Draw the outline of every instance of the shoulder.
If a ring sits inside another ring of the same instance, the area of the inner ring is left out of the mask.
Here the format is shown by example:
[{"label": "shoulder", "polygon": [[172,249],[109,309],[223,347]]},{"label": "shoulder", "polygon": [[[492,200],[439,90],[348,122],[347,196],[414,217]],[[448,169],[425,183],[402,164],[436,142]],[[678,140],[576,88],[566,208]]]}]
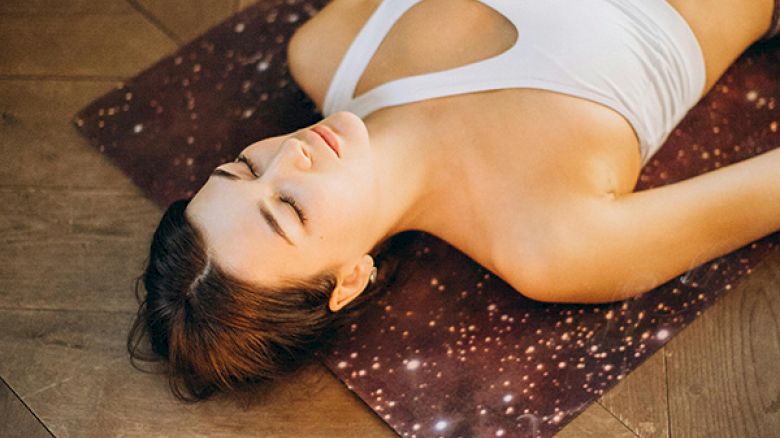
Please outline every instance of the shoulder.
[{"label": "shoulder", "polygon": [[290,73],[295,81],[320,107],[327,89],[338,66],[355,37],[377,6],[377,0],[334,0],[299,27],[293,34],[287,47],[287,56]]}]

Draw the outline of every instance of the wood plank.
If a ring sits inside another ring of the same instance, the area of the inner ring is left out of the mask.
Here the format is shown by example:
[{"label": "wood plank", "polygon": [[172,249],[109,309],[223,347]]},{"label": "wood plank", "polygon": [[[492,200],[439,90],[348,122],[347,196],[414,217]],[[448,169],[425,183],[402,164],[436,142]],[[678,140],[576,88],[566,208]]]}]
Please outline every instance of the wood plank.
[{"label": "wood plank", "polygon": [[672,436],[744,437],[775,436],[780,429],[780,376],[777,365],[780,361],[780,251],[776,251],[757,268],[754,273],[725,295],[687,328],[666,345],[671,429]]},{"label": "wood plank", "polygon": [[319,363],[313,363],[268,388],[258,388],[258,400],[246,411],[224,397],[196,405],[183,404],[173,398],[163,377],[159,375],[143,373],[131,367],[124,351],[124,338],[133,314],[83,311],[18,311],[0,310],[0,357],[13,359],[0,361],[0,370],[25,401],[57,436],[104,436],[106,431],[117,431],[134,436],[239,436],[316,437],[351,436],[392,437],[395,433]]},{"label": "wood plank", "polygon": [[0,380],[0,436],[7,438],[49,438],[51,435],[32,413],[27,409],[21,401],[11,390],[4,381]]},{"label": "wood plank", "polygon": [[[47,390],[79,375],[88,375],[97,367],[104,367],[112,361],[125,360],[124,338],[133,314],[83,311],[56,311],[0,310],[0,332],[4,334],[0,339],[0,373],[21,399],[27,402],[30,396]],[[27,404],[38,414],[34,406]]]},{"label": "wood plank", "polygon": [[66,1],[58,0],[3,0],[0,4],[0,15],[35,15],[42,16],[47,15],[54,16],[73,15],[96,14],[106,15],[107,14],[127,14],[132,12],[132,8],[126,1],[120,0],[70,0]]},{"label": "wood plank", "polygon": [[174,43],[136,11],[125,14],[46,16],[33,15],[29,16],[19,15],[3,16],[0,28],[0,39],[3,43],[3,48],[0,52],[0,75],[79,76],[128,77],[136,74],[176,48]]},{"label": "wood plank", "polygon": [[0,80],[0,153],[4,157],[0,162],[0,186],[19,185],[34,187],[109,188],[135,193],[137,189],[123,173],[87,142],[77,131],[71,121],[75,113],[94,99],[109,91],[117,84],[113,81],[95,82],[64,80]]},{"label": "wood plank", "polygon": [[643,437],[665,437],[669,436],[668,426],[665,365],[662,348],[638,367],[632,371],[618,384],[598,400],[600,403],[617,418],[637,435]]},{"label": "wood plank", "polygon": [[95,190],[16,188],[0,188],[0,241],[4,242],[0,255],[0,308],[83,309],[117,311],[135,311],[137,307],[133,293],[134,280],[141,273],[151,236],[160,216],[159,209],[139,193],[134,194],[111,190]]},{"label": "wood plank", "polygon": [[617,438],[632,438],[636,436],[633,432],[612,415],[609,411],[598,403],[593,403],[585,410],[556,434],[556,438],[600,438],[604,437]]},{"label": "wood plank", "polygon": [[177,36],[179,41],[186,42],[200,35],[213,26],[224,20],[235,12],[235,5],[233,1],[219,0],[138,0],[137,3],[156,18],[167,29]]},{"label": "wood plank", "polygon": [[192,406],[178,402],[169,394],[167,384],[160,376],[140,373],[123,361],[118,361],[103,369],[96,370],[89,375],[81,375],[44,393],[33,396],[28,401],[57,436],[100,436],[105,430],[118,430],[137,436],[281,437],[393,437],[397,436],[387,425],[320,365],[313,365],[269,388],[259,390],[263,399],[245,411],[225,397]]}]

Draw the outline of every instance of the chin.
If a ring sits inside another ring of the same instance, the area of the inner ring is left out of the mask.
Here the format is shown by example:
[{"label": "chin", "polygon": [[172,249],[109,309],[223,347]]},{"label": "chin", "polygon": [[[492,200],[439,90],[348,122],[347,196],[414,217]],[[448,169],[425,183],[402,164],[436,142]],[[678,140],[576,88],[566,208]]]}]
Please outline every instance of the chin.
[{"label": "chin", "polygon": [[327,118],[330,126],[341,136],[348,139],[353,139],[353,141],[368,141],[368,131],[364,122],[360,117],[353,113],[348,111],[339,111],[332,114]]}]

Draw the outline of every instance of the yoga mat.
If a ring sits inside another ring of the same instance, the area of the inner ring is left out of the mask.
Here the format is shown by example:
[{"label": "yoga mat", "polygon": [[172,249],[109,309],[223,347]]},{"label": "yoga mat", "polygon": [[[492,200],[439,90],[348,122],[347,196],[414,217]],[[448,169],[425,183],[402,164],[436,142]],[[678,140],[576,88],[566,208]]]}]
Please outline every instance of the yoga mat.
[{"label": "yoga mat", "polygon": [[[551,436],[682,330],[779,245],[779,232],[722,257],[694,268],[657,289],[625,301],[599,305],[548,304],[528,300],[466,256],[431,235],[419,233],[405,249],[407,280],[392,287],[341,333],[332,349],[319,354],[324,364],[400,435],[412,437],[445,436]],[[284,52],[291,32],[323,7],[328,1],[268,0],[244,10],[78,112],[74,122],[91,142],[125,171],[148,196],[163,207],[178,198],[191,196],[217,164],[232,159],[243,147],[259,139],[289,132],[314,123],[322,117],[289,76]],[[751,47],[685,118],[642,172],[637,191],[678,181],[764,152],[780,145],[780,38]]]}]

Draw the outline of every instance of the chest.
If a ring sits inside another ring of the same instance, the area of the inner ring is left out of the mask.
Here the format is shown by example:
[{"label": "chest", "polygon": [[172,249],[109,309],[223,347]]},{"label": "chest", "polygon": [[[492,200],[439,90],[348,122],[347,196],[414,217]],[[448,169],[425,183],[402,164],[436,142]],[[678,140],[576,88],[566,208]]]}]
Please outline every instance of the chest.
[{"label": "chest", "polygon": [[[413,119],[420,126],[413,128],[428,131],[432,140],[455,145],[469,138],[477,140],[484,165],[495,171],[515,157],[526,166],[543,167],[546,162],[586,163],[600,161],[597,167],[600,174],[588,175],[587,164],[578,173],[590,181],[580,181],[584,185],[595,185],[607,192],[623,193],[632,191],[639,173],[638,143],[632,129],[626,120],[612,109],[588,100],[552,91],[528,88],[509,88],[442,97],[376,110],[364,119],[383,116],[390,120],[397,114],[404,114],[404,124]],[[396,20],[382,40],[357,81],[352,99],[385,83],[410,76],[442,71],[485,60],[502,54],[517,42],[518,32],[514,24],[498,11],[477,0],[423,0],[408,9]],[[296,32],[298,41],[290,53],[291,70],[296,81],[321,111],[328,88],[339,65],[355,37],[382,1],[378,0],[335,0]],[[537,172],[536,186],[563,183]],[[518,177],[531,178],[529,173],[511,172]],[[572,178],[564,184],[577,184]]]},{"label": "chest", "polygon": [[[632,191],[639,173],[639,154],[637,140],[628,122],[611,109],[584,99],[540,89],[510,88],[449,96],[380,109],[364,119],[381,118],[388,123],[395,121],[425,134],[427,142],[441,142],[467,155],[472,164],[462,177],[464,185],[452,199],[454,221],[441,237],[493,271],[493,261],[505,250],[496,246],[497,242],[529,240],[544,233],[540,229],[553,221],[549,214],[573,195],[583,193],[626,193]],[[391,28],[368,63],[357,83],[353,98],[387,82],[413,75],[441,71],[497,56],[513,46],[519,36],[514,24],[497,11],[476,0],[423,0],[404,13]],[[380,2],[376,0],[335,0],[301,28],[298,43],[290,54],[291,70],[296,81],[320,109],[334,74],[351,43]],[[486,239],[473,239],[479,234]]]}]

